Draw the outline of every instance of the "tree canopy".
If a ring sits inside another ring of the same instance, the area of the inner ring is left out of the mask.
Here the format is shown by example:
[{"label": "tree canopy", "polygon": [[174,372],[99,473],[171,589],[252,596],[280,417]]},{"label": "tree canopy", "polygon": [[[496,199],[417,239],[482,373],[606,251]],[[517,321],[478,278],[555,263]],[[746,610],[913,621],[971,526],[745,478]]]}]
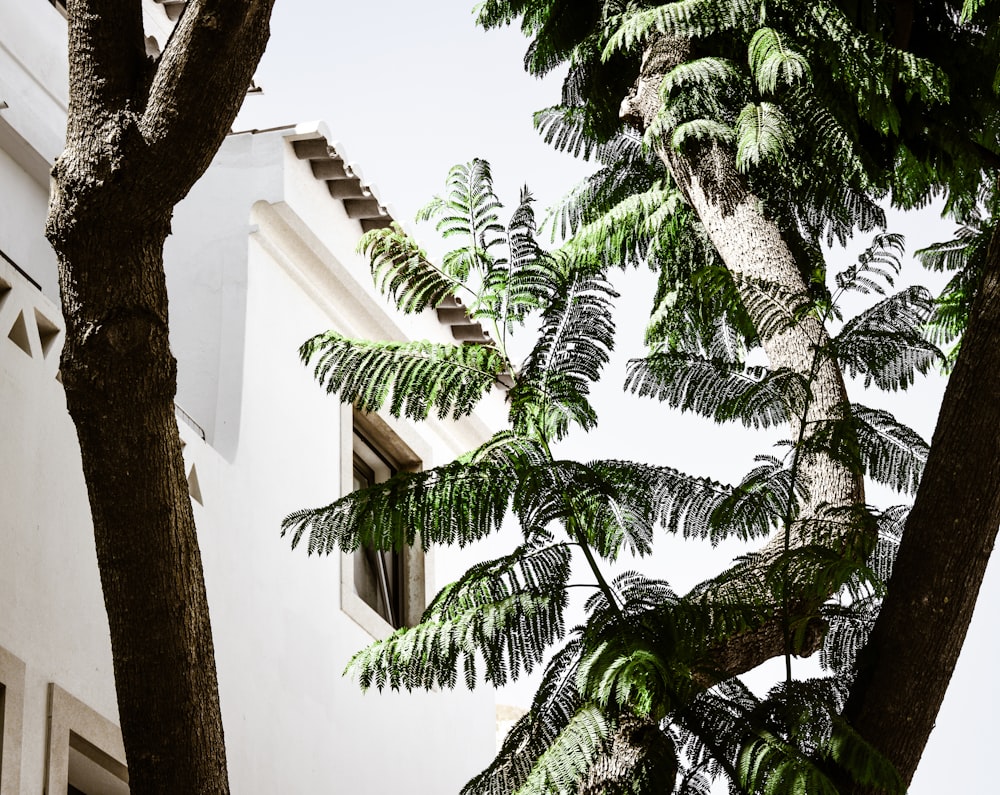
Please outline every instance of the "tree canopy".
[{"label": "tree canopy", "polygon": [[[302,347],[321,381],[345,400],[413,417],[460,415],[496,383],[509,390],[510,429],[455,463],[289,516],[285,529],[312,551],[420,543],[467,543],[495,529],[510,508],[523,529],[524,544],[508,556],[476,567],[434,599],[421,623],[359,654],[351,664],[365,686],[428,687],[474,681],[479,654],[490,682],[540,665],[547,644],[568,638],[549,663],[533,707],[511,734],[493,766],[468,785],[467,792],[702,792],[720,775],[738,792],[901,791],[911,776],[972,611],[966,592],[985,566],[940,583],[963,603],[933,616],[949,641],[934,649],[935,692],[924,699],[919,726],[899,722],[906,677],[887,687],[878,644],[894,643],[900,625],[919,620],[911,603],[886,620],[860,656],[889,580],[888,603],[906,588],[889,579],[895,548],[915,548],[933,534],[935,493],[954,483],[957,450],[972,449],[948,418],[964,403],[981,423],[992,408],[960,354],[933,448],[886,413],[849,402],[845,374],[882,389],[903,389],[943,358],[933,343],[953,341],[966,323],[980,356],[997,323],[980,203],[992,206],[991,168],[997,153],[993,75],[980,66],[997,63],[994,4],[824,3],[582,3],[485,1],[478,12],[487,27],[519,20],[531,41],[524,65],[538,74],[569,64],[561,104],[537,114],[538,128],[555,147],[598,159],[602,167],[553,214],[567,240],[552,254],[538,247],[527,195],[506,225],[500,223],[487,166],[479,161],[452,170],[446,195],[427,207],[442,234],[465,241],[436,267],[396,229],[367,237],[377,281],[406,310],[417,310],[467,288],[473,316],[496,324],[495,346],[372,345],[321,334]],[[787,425],[789,442],[730,487],[661,467],[613,461],[571,462],[554,459],[548,442],[596,421],[586,396],[612,343],[608,267],[649,264],[661,274],[646,357],[632,365],[627,386],[677,408],[751,426]],[[624,549],[641,556],[653,550],[656,528],[707,538],[768,538],[760,550],[685,596],[635,573],[603,574]],[[916,207],[937,194],[969,232],[923,253],[927,263],[959,271],[940,302],[918,287],[888,295],[903,243],[885,227],[881,202]],[[568,632],[563,624],[572,550],[580,550],[593,579],[586,624]],[[763,700],[732,677],[773,656],[786,657],[786,678]],[[859,232],[874,233],[872,245],[852,269],[829,274],[823,249]],[[995,476],[972,485],[990,496],[991,511],[969,520],[964,543],[989,547],[1000,517]],[[901,508],[874,509],[865,503],[863,475],[917,497],[914,520]],[[529,309],[540,314],[540,337],[523,363],[511,362],[505,341]],[[790,656],[819,650],[831,676],[801,683],[792,677]],[[840,298],[847,290],[880,297],[856,318],[842,319]],[[999,463],[995,429],[983,440],[985,460]],[[748,367],[747,352],[761,347],[771,366]],[[926,461],[937,466],[932,486],[917,490]],[[865,703],[881,675],[884,710]],[[881,730],[865,720],[880,713]]]}]

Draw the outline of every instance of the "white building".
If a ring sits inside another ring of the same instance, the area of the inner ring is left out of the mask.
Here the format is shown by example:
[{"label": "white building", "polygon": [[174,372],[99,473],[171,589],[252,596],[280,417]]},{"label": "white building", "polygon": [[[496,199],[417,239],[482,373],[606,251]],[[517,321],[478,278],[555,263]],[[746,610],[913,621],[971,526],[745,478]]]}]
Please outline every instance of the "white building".
[{"label": "white building", "polygon": [[[486,438],[491,418],[415,426],[378,418],[356,418],[320,389],[296,356],[304,339],[327,328],[366,338],[443,340],[477,334],[477,328],[443,323],[432,313],[404,319],[385,308],[355,247],[362,230],[390,220],[318,125],[232,134],[207,173],[177,210],[165,257],[171,300],[172,345],[179,362],[178,410],[211,608],[231,785],[234,793],[448,793],[488,763],[494,749],[493,693],[363,694],[340,674],[351,655],[398,621],[412,620],[434,588],[432,561],[417,552],[381,565],[371,557],[310,559],[279,536],[280,519],[294,509],[326,503],[363,480],[385,476],[389,469],[440,465]],[[43,236],[50,166],[62,148],[66,109],[65,24],[56,0],[0,0],[0,736],[1,795],[78,792],[105,795],[127,792],[108,634],[76,437],[57,378],[62,334],[54,256]],[[150,51],[164,43],[179,2],[144,0]]]}]

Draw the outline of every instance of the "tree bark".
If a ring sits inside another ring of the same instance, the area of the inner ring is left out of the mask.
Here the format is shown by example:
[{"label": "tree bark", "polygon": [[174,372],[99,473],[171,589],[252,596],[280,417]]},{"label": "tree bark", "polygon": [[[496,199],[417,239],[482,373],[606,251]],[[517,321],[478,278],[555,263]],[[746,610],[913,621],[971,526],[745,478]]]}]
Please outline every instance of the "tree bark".
[{"label": "tree bark", "polygon": [[69,411],[76,426],[93,517],[97,553],[110,630],[120,717],[132,794],[228,793],[225,749],[206,591],[175,416],[176,363],[169,349],[167,299],[162,254],[173,208],[209,164],[236,115],[266,43],[272,0],[191,0],[162,55],[156,61],[145,57],[140,3],[136,0],[72,0],[68,3],[70,96],[66,148],[53,169],[53,190],[46,233],[57,254],[66,337],[60,365]]},{"label": "tree bark", "polygon": [[954,370],[948,382],[924,474],[905,529],[886,598],[862,657],[846,708],[844,717],[894,765],[905,783],[909,785],[930,734],[963,645],[1000,522],[1000,231],[993,235],[982,280]]},{"label": "tree bark", "polygon": [[[697,215],[734,280],[759,333],[772,368],[793,370],[810,384],[811,397],[805,417],[791,420],[791,438],[798,438],[805,425],[842,418],[849,401],[841,371],[835,360],[815,353],[827,347],[830,338],[823,324],[812,314],[794,318],[793,304],[808,302],[809,291],[794,256],[776,223],[765,214],[762,201],[750,191],[737,169],[733,155],[718,145],[708,144],[694,157],[662,146],[655,149],[677,186]],[[775,534],[755,556],[755,566],[742,566],[720,576],[709,587],[707,598],[722,601],[741,601],[741,593],[749,593],[751,603],[766,591],[766,570],[783,553],[815,543],[834,548],[845,556],[862,562],[875,539],[845,519],[819,533],[810,521],[826,511],[850,508],[864,503],[863,475],[825,452],[814,452],[801,456],[797,470],[809,493],[788,533]],[[783,598],[761,608],[756,625],[709,648],[693,668],[693,685],[703,689],[785,654],[805,656],[819,649],[824,634],[817,610],[832,594],[805,578],[787,584]],[[690,58],[690,40],[661,34],[646,46],[635,91],[622,103],[621,117],[644,132],[655,122],[661,107],[660,86],[671,69]],[[600,792],[608,781],[628,780],[648,749],[651,736],[663,740],[658,724],[640,720],[641,730],[629,724],[617,730],[582,786],[581,793]],[[777,295],[786,302],[787,323],[774,328],[756,308],[767,295]],[[791,624],[805,627],[797,643],[792,641]]]},{"label": "tree bark", "polygon": [[[676,184],[697,215],[734,279],[751,317],[762,333],[762,345],[773,369],[791,369],[812,385],[805,425],[841,418],[849,400],[840,367],[827,355],[816,358],[816,351],[827,347],[830,338],[821,321],[812,314],[793,318],[791,304],[808,301],[809,291],[794,256],[776,223],[765,214],[762,201],[750,191],[737,169],[733,155],[718,144],[707,144],[694,156],[661,146],[656,149]],[[758,569],[739,569],[739,581],[757,577],[750,589],[759,592],[765,567],[785,551],[814,543],[836,548],[843,554],[862,561],[871,540],[845,520],[836,524],[836,533],[818,533],[812,520],[824,511],[850,508],[865,503],[862,475],[824,451],[802,455],[797,471],[809,493],[787,540],[783,532],[771,538],[757,555]],[[808,621],[830,593],[813,592],[803,580],[803,590],[785,595],[795,614],[768,619],[741,639],[721,645],[711,660],[714,681],[745,672],[788,650],[788,631],[776,631],[775,622]],[[645,131],[654,123],[661,108],[660,86],[671,69],[690,58],[690,40],[661,34],[647,45],[635,91],[622,103],[622,118]],[[761,311],[753,309],[770,294],[786,302],[787,323],[777,328],[765,322]],[[726,583],[724,574],[715,590],[731,592],[738,580]],[[800,420],[792,419],[791,438],[796,439],[802,429]]]}]

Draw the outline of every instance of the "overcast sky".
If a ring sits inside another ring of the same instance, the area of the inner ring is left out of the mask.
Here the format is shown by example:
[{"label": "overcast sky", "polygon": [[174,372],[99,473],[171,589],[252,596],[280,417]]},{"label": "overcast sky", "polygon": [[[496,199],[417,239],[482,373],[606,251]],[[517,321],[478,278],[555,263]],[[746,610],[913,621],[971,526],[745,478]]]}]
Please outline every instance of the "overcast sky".
[{"label": "overcast sky", "polygon": [[[257,75],[264,95],[249,97],[235,129],[262,128],[315,120],[327,122],[333,138],[401,221],[410,221],[416,209],[440,189],[449,166],[480,156],[491,162],[499,196],[511,207],[522,184],[530,185],[542,209],[560,197],[585,173],[586,166],[547,147],[532,128],[531,112],[558,102],[559,76],[540,81],[523,74],[522,59],[525,43],[516,29],[486,33],[473,26],[472,0],[367,0],[348,3],[313,0],[277,0],[269,48]],[[641,354],[641,335],[652,283],[649,274],[633,274],[620,282],[625,309],[619,317],[618,353],[599,392],[600,429],[565,447],[562,454],[582,458],[625,457],[665,464],[730,482],[739,479],[771,439],[748,437],[739,427],[718,428],[696,418],[668,414],[650,401],[622,396],[621,385],[625,359]],[[993,565],[956,676],[912,789],[913,795],[992,791],[991,756],[1000,739],[995,713],[1000,695],[991,667],[999,649],[992,629],[1000,604],[1000,579]],[[913,397],[864,395],[864,403],[889,407],[929,439],[941,388],[940,383],[919,380]],[[660,573],[680,591],[725,565],[692,545],[673,545]],[[891,230],[905,232],[910,250],[950,235],[950,228],[927,211],[917,217],[893,218]],[[417,229],[425,245],[433,236],[432,228]],[[850,256],[838,252],[834,266],[850,264]],[[511,700],[528,697],[516,689],[503,697]],[[924,276],[914,265],[908,273],[916,281]]]}]

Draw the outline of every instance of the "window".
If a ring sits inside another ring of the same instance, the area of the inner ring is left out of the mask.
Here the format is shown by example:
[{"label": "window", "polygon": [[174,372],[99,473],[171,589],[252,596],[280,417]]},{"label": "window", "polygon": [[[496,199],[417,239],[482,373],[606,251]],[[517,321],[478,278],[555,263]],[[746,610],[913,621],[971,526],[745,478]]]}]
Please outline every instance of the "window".
[{"label": "window", "polygon": [[25,667],[24,662],[0,646],[0,793],[17,793],[20,789],[21,745],[23,722]]},{"label": "window", "polygon": [[69,795],[129,795],[128,776],[120,730],[117,726],[55,684],[49,684],[49,724],[46,769],[46,792],[52,795],[63,792]]},{"label": "window", "polygon": [[[388,635],[393,629],[417,623],[425,606],[424,573],[425,557],[421,549],[387,550],[364,548],[352,554],[343,554],[341,570],[342,578],[341,595],[342,609],[373,636],[379,638]],[[371,486],[385,481],[398,472],[420,470],[421,462],[409,447],[379,418],[354,412],[345,411],[345,470],[351,472],[351,480],[343,483],[344,492]]]},{"label": "window", "polygon": [[[359,597],[381,617],[394,628],[402,626],[401,616],[403,611],[402,582],[403,554],[398,550],[379,550],[366,546],[353,555],[354,573],[354,587]],[[353,452],[353,486],[355,490],[369,487],[386,480],[396,473],[396,468],[358,431],[354,429]]]}]

